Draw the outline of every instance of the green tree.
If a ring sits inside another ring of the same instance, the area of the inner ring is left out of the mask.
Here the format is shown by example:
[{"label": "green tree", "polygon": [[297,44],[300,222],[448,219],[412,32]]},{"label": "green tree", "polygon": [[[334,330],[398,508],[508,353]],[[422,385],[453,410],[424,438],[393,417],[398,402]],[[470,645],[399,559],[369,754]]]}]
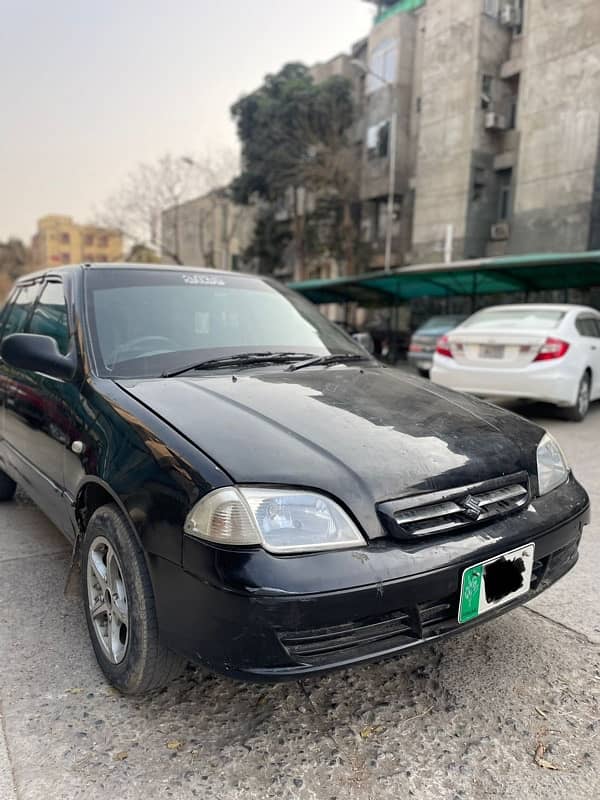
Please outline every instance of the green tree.
[{"label": "green tree", "polygon": [[4,273],[10,278],[14,280],[28,270],[29,259],[29,255],[26,245],[19,239],[11,238],[4,242],[0,242],[0,273]]},{"label": "green tree", "polygon": [[[351,208],[357,193],[355,157],[349,134],[355,116],[351,82],[341,77],[334,77],[316,85],[307,69],[303,64],[293,63],[285,65],[279,73],[267,76],[262,86],[254,92],[240,99],[231,109],[242,147],[243,172],[233,183],[234,195],[239,202],[248,202],[251,196],[257,195],[273,205],[279,203],[285,195],[288,199],[288,209],[291,213],[291,235],[294,245],[296,259],[302,269],[304,265],[307,214],[304,205],[305,190],[319,197],[329,197],[340,206],[346,243],[345,259],[351,272],[356,234]],[[261,236],[265,231],[266,225],[262,225]]]}]

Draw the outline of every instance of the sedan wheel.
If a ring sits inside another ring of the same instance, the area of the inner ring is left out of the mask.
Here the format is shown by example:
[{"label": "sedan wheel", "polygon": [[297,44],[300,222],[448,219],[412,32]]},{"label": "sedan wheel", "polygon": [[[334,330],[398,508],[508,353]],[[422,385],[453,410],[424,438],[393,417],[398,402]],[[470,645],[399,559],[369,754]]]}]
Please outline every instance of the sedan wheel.
[{"label": "sedan wheel", "polygon": [[582,421],[586,416],[589,410],[591,393],[591,382],[589,373],[586,372],[581,380],[578,391],[577,399],[575,405],[565,409],[565,417],[572,421]]},{"label": "sedan wheel", "polygon": [[96,510],[89,521],[81,545],[81,578],[87,624],[98,663],[111,684],[125,694],[140,694],[161,688],[180,673],[186,662],[161,642],[153,588],[141,543],[128,518],[115,505],[105,505]]},{"label": "sedan wheel", "polygon": [[114,549],[104,537],[100,536],[94,539],[88,552],[87,567],[88,604],[95,634],[110,661],[115,664],[121,663],[125,655],[129,640],[130,623],[126,590],[122,569]]}]

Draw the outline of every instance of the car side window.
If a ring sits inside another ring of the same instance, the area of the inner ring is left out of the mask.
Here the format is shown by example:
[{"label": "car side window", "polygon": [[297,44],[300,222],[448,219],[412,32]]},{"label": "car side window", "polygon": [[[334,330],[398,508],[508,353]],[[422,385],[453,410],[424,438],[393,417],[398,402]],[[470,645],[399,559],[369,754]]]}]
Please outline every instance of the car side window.
[{"label": "car side window", "polygon": [[598,329],[596,319],[591,317],[579,317],[576,322],[577,331],[584,337],[597,337],[600,335]]},{"label": "car side window", "polygon": [[12,312],[14,305],[16,299],[19,293],[19,289],[16,289],[10,294],[5,305],[0,313],[0,340],[2,337],[2,333],[5,323],[9,317]]},{"label": "car side window", "polygon": [[62,283],[52,282],[45,285],[35,308],[28,327],[28,333],[49,336],[56,341],[59,350],[64,356],[69,350],[69,334],[67,308]]},{"label": "car side window", "polygon": [[15,298],[14,302],[8,312],[2,333],[2,339],[11,334],[24,331],[26,322],[36,297],[39,290],[39,284],[31,284],[22,287]]}]

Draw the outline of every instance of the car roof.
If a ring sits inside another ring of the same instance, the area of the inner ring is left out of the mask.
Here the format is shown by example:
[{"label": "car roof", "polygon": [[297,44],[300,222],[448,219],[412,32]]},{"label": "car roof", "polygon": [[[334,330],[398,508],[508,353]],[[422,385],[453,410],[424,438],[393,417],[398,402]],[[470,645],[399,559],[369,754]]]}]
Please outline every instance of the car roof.
[{"label": "car roof", "polygon": [[77,264],[63,265],[56,267],[48,267],[38,271],[24,274],[17,279],[16,284],[22,284],[48,276],[61,276],[78,272],[82,270],[100,270],[110,268],[115,268],[131,270],[140,270],[200,272],[226,276],[237,275],[245,275],[259,279],[265,278],[263,276],[246,273],[219,270],[209,267],[148,263],[112,262],[85,262]]},{"label": "car roof", "polygon": [[521,310],[529,309],[538,310],[549,310],[560,311],[565,313],[572,312],[591,312],[598,315],[600,311],[589,306],[573,304],[524,303],[522,304],[511,304],[491,306],[485,308],[476,313],[483,311]]}]

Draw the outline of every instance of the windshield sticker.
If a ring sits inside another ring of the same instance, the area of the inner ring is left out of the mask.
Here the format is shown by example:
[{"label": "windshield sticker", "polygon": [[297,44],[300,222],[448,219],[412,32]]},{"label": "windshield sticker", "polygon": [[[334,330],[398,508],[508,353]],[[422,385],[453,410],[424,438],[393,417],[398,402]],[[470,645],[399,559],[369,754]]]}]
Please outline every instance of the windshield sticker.
[{"label": "windshield sticker", "polygon": [[226,286],[226,282],[221,278],[222,277],[198,274],[190,274],[186,273],[181,276],[185,284],[192,285]]}]

